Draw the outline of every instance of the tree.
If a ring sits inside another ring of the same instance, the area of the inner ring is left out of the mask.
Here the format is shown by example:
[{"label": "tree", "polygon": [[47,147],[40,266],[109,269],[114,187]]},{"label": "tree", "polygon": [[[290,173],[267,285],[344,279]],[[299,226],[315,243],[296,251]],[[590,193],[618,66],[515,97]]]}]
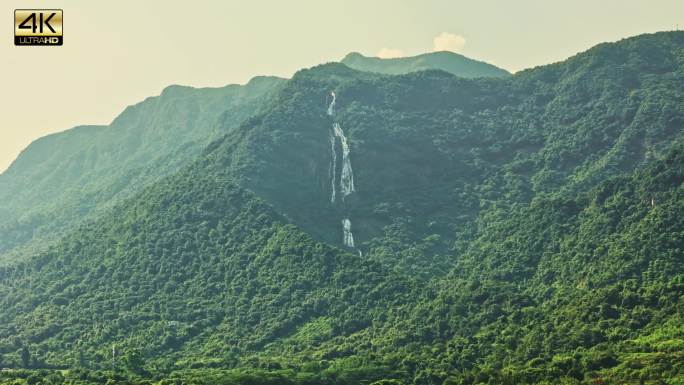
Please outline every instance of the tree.
[{"label": "tree", "polygon": [[127,353],[123,358],[124,366],[130,371],[137,374],[140,374],[144,372],[144,361],[142,353],[138,350],[132,350]]},{"label": "tree", "polygon": [[371,385],[403,385],[403,382],[399,380],[395,379],[383,379],[371,383]]},{"label": "tree", "polygon": [[30,366],[30,353],[28,347],[24,346],[22,346],[20,355],[23,369],[24,368],[29,368]]},{"label": "tree", "polygon": [[86,367],[87,365],[87,361],[85,356],[82,350],[78,350],[75,364],[76,364],[77,367]]}]

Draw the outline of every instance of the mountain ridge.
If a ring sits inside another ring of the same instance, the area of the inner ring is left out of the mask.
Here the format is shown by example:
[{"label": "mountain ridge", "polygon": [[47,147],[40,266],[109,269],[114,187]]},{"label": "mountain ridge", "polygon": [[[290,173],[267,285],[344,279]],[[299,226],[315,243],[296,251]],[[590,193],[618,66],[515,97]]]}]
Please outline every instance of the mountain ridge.
[{"label": "mountain ridge", "polygon": [[468,78],[483,77],[504,77],[512,75],[507,71],[485,62],[472,59],[457,53],[448,51],[436,51],[407,57],[391,58],[367,57],[357,52],[353,52],[346,55],[340,62],[352,68],[364,71],[398,75],[422,70],[433,69],[437,69],[446,71],[455,75]]},{"label": "mountain ridge", "polygon": [[[175,171],[199,154],[207,144],[254,113],[269,96],[285,80],[274,77],[259,77],[244,85],[232,85],[216,88],[196,88],[180,86],[168,86],[158,95],[128,107],[107,126],[83,126],[39,138],[26,148],[7,170],[0,175],[0,212],[6,213],[0,222],[0,255],[12,251],[15,246],[19,255],[24,254],[21,247],[28,246],[28,253],[35,244],[41,244],[43,235],[51,237],[50,233],[62,234],[65,229],[110,206],[110,202],[123,198],[159,177]],[[42,162],[28,162],[27,159],[42,159]],[[3,259],[13,259],[12,254]]]}]

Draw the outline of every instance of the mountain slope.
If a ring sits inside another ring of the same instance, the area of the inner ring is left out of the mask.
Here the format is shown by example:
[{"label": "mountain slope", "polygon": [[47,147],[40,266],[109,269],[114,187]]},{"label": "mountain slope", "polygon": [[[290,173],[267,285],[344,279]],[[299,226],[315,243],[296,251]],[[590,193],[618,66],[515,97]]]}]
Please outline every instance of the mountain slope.
[{"label": "mountain slope", "polygon": [[[282,371],[283,381],[356,384],[378,378],[399,377],[417,384],[452,382],[536,383],[550,379],[590,383],[598,378],[619,381],[657,380],[682,376],[682,312],[684,289],[681,258],[671,253],[681,249],[684,169],[684,147],[680,145],[642,171],[609,180],[575,199],[546,198],[492,223],[480,236],[463,258],[465,267],[419,291],[407,278],[389,274],[378,265],[313,242],[259,200],[218,174],[201,176],[201,168],[186,171],[155,186],[125,205],[119,216],[105,219],[64,240],[59,249],[15,270],[1,270],[2,325],[0,350],[6,363],[20,362],[20,352],[27,347],[33,366],[78,365],[94,368],[121,367],[146,377],[146,370],[163,371],[186,367],[293,369],[307,374],[294,377],[291,371]],[[536,269],[532,279],[524,268],[512,273],[506,264],[469,264],[487,257],[501,261],[524,259],[524,266]],[[539,237],[546,239],[542,257],[533,263],[528,258],[538,254]],[[143,356],[143,366],[135,366],[129,357]],[[636,254],[634,264],[623,265],[624,258]],[[190,372],[176,375],[204,377],[208,374]],[[619,270],[605,270],[604,264],[624,267]],[[119,358],[111,360],[112,348]]]},{"label": "mountain slope", "polygon": [[[401,306],[412,290],[408,282],[394,279],[378,265],[315,242],[285,221],[258,198],[231,182],[225,174],[207,174],[191,167],[143,192],[94,223],[84,225],[40,257],[2,271],[2,320],[0,352],[9,360],[18,343],[28,345],[37,366],[78,364],[102,368],[117,365],[116,350],[122,355],[137,351],[157,359],[162,368],[172,368],[177,359],[179,365],[235,365],[243,352],[254,350],[311,322],[324,319],[336,335],[348,334],[370,323],[380,308]],[[54,349],[63,342],[76,348],[68,351]]]},{"label": "mountain slope", "polygon": [[[684,125],[683,92],[684,76],[683,33],[672,33],[639,37],[597,47],[561,63],[524,72],[506,79],[462,79],[436,70],[397,76],[386,76],[354,71],[340,64],[328,64],[295,74],[267,114],[246,122],[242,134],[212,146],[215,169],[231,168],[240,180],[317,239],[343,246],[343,219],[349,219],[355,242],[353,249],[403,271],[428,278],[448,272],[487,207],[529,204],[535,197],[557,192],[572,196],[616,174],[630,172],[662,153],[675,139],[681,138]],[[340,198],[343,148],[332,128],[335,122],[343,129],[356,190],[344,199]],[[326,115],[332,89],[336,95],[335,116]],[[339,197],[332,203],[333,186]]]},{"label": "mountain slope", "polygon": [[[444,359],[465,370],[461,374],[468,383],[484,377],[496,383],[537,383],[549,378],[588,381],[604,377],[606,382],[659,380],[684,376],[684,368],[678,364],[684,356],[682,329],[672,328],[684,320],[684,263],[680,254],[684,241],[684,225],[681,214],[684,210],[684,148],[680,142],[662,158],[631,175],[612,178],[573,198],[554,196],[537,199],[531,205],[510,210],[491,209],[480,225],[479,235],[464,254],[450,276],[438,285],[437,300],[425,303],[424,308],[416,310],[409,325],[434,325],[433,332],[421,335],[408,333],[404,338],[428,341],[428,345],[444,344],[440,354],[426,359],[436,363]],[[405,324],[400,330],[412,330]],[[453,287],[469,288],[460,291]]]},{"label": "mountain slope", "polygon": [[680,256],[684,240],[684,147],[680,142],[663,157],[631,175],[612,178],[573,198],[554,196],[537,199],[530,206],[517,206],[513,212],[490,207],[475,240],[461,257],[459,265],[448,277],[434,282],[414,307],[400,309],[388,321],[365,333],[358,333],[342,341],[323,342],[311,353],[308,349],[294,359],[288,356],[290,341],[274,346],[261,355],[285,361],[305,361],[308,356],[326,357],[345,348],[350,358],[362,362],[369,357],[378,357],[378,362],[408,374],[414,383],[486,383],[519,384],[561,380],[571,383],[658,381],[683,377],[684,335],[681,325],[684,318],[684,262]]},{"label": "mountain slope", "polygon": [[197,156],[210,141],[222,135],[256,112],[260,105],[283,83],[283,79],[267,77],[255,78],[245,86],[233,85],[220,88],[195,89],[190,87],[172,86],[165,89],[160,96],[151,98],[128,108],[108,126],[84,126],[44,137],[31,144],[0,177],[0,255],[35,238],[38,244],[45,238],[53,238],[86,218],[92,217],[113,204],[162,176],[172,173]]},{"label": "mountain slope", "polygon": [[487,63],[471,59],[459,54],[447,51],[442,51],[407,57],[386,59],[374,57],[367,57],[355,52],[349,54],[344,57],[341,62],[347,66],[356,70],[394,75],[426,70],[442,70],[464,78],[489,77],[505,77],[511,75],[507,71]]},{"label": "mountain slope", "polygon": [[381,379],[419,384],[527,383],[680,380],[684,373],[682,362],[683,277],[681,256],[684,166],[683,129],[684,32],[645,35],[595,47],[566,61],[500,79],[464,79],[438,70],[392,76],[356,71],[338,63],[298,72],[259,113],[206,147],[196,162],[127,199],[93,223],[85,224],[47,250],[20,264],[0,269],[0,356],[11,367],[75,367],[114,369],[131,377],[169,376],[188,382],[212,382],[213,368],[228,370],[224,383],[362,384]]}]

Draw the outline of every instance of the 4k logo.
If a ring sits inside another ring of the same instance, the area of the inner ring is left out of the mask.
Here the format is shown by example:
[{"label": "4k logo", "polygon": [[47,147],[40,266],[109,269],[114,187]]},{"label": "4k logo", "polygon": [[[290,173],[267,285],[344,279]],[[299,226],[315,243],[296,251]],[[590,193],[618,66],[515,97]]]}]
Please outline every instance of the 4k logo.
[{"label": "4k logo", "polygon": [[17,9],[14,14],[15,30],[14,37],[15,45],[42,45],[61,46],[63,43],[63,11],[58,9],[26,10]]}]

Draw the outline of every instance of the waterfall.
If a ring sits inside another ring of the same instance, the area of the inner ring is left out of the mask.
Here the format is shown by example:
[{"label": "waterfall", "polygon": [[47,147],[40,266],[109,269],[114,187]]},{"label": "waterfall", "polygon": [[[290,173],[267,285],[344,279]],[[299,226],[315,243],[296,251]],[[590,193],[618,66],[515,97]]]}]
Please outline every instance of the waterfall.
[{"label": "waterfall", "polygon": [[[331,146],[331,163],[332,173],[331,171],[332,182],[331,203],[335,203],[336,197],[337,163],[336,142],[338,138],[342,148],[342,167],[339,184],[343,199],[355,191],[353,172],[350,156],[350,150],[347,138],[344,132],[338,122],[334,121],[330,138]],[[331,95],[332,99],[327,109],[327,113],[330,117],[335,115],[336,94],[332,90]]]},{"label": "waterfall", "polygon": [[[329,138],[331,147],[331,185],[332,189],[331,196],[331,203],[335,203],[337,195],[337,143],[339,139],[342,150],[342,160],[341,172],[339,180],[339,187],[343,202],[345,197],[355,192],[353,173],[350,156],[350,149],[347,138],[341,126],[334,118],[335,112],[336,94],[331,91],[331,95],[332,99],[327,109],[327,114],[333,118],[333,123]],[[351,228],[352,224],[349,218],[342,219],[343,235],[343,242],[344,246],[351,248],[355,247],[353,235]],[[362,252],[358,250],[359,255],[362,256]]]},{"label": "waterfall", "polygon": [[340,140],[342,147],[342,170],[340,180],[340,189],[342,193],[342,199],[355,191],[353,173],[350,157],[350,149],[345,135],[340,125],[336,121],[333,125],[334,136]]},{"label": "waterfall", "polygon": [[343,230],[343,244],[348,247],[353,248],[354,246],[354,242],[353,235],[351,229],[351,221],[347,218],[346,218],[342,220]]},{"label": "waterfall", "polygon": [[336,94],[333,92],[335,91],[331,91],[332,100],[328,107],[327,112],[327,113],[329,116],[333,116],[335,111],[334,108],[335,108]]},{"label": "waterfall", "polygon": [[335,137],[332,131],[330,135],[331,151],[332,155],[331,162],[331,185],[332,189],[331,198],[331,203],[334,203],[336,198],[336,185],[335,180],[336,182],[337,157],[335,145]]}]

